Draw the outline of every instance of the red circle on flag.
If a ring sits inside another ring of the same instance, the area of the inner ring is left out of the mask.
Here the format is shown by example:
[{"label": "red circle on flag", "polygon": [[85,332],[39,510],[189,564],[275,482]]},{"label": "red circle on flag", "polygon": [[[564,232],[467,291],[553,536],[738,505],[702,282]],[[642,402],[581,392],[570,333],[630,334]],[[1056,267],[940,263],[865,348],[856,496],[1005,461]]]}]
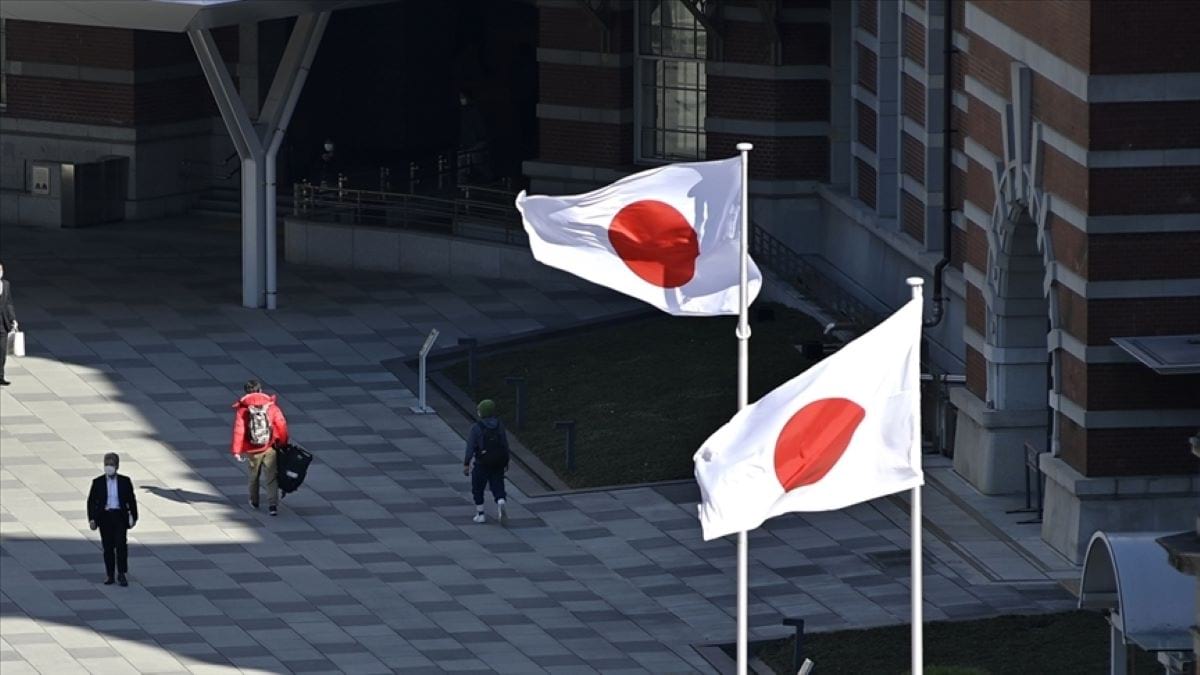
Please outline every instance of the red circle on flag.
[{"label": "red circle on flag", "polygon": [[652,200],[639,200],[624,207],[614,216],[608,231],[609,241],[622,261],[642,280],[661,288],[677,288],[689,282],[695,276],[695,264],[699,254],[699,243],[694,228],[678,210],[663,202]]},{"label": "red circle on flag", "polygon": [[841,458],[846,450],[855,431],[865,416],[865,409],[850,400],[839,398],[819,399],[805,406],[795,413],[784,426],[778,437],[775,449],[775,468],[777,479],[786,492],[821,480]]}]

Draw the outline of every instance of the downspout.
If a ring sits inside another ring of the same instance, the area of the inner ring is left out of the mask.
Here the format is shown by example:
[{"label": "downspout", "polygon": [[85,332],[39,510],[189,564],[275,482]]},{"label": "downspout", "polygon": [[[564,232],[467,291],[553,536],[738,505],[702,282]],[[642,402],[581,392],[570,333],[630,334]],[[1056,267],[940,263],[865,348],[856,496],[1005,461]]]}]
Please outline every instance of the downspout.
[{"label": "downspout", "polygon": [[935,266],[933,276],[932,316],[922,324],[926,327],[938,326],[944,316],[947,299],[944,292],[944,280],[945,270],[951,262],[953,223],[952,214],[954,210],[951,194],[952,178],[952,134],[956,132],[952,127],[953,80],[952,75],[952,55],[956,50],[953,43],[953,32],[952,9],[954,0],[945,0],[943,22],[944,37],[943,60],[943,148],[942,153],[943,187],[942,209],[943,223],[943,256]]},{"label": "downspout", "polygon": [[266,238],[265,247],[266,305],[268,310],[277,309],[277,198],[276,157],[309,72],[329,17],[329,12],[320,12],[318,16],[294,81],[288,93],[276,128],[269,131],[271,140],[266,152],[265,165],[265,224]]}]

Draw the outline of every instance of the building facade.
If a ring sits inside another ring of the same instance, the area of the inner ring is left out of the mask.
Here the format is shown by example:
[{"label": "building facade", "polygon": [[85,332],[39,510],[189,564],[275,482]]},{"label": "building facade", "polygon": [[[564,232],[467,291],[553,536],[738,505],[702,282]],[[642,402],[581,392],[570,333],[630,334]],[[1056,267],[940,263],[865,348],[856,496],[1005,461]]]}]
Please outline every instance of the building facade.
[{"label": "building facade", "polygon": [[1200,480],[1185,440],[1200,428],[1200,375],[1158,375],[1113,343],[1113,338],[1200,333],[1200,50],[1193,48],[1200,17],[1187,2],[945,0],[828,0],[577,2],[541,1],[540,6],[540,155],[525,165],[533,191],[580,191],[656,163],[732,156],[735,142],[750,141],[752,213],[756,222],[868,304],[883,310],[905,302],[904,276],[941,277],[937,323],[927,328],[930,365],[944,372],[965,374],[966,386],[951,392],[957,419],[953,458],[957,472],[986,494],[1023,490],[1027,461],[1038,467],[1045,480],[1044,540],[1078,562],[1093,530],[1167,530],[1188,528],[1200,494]]}]

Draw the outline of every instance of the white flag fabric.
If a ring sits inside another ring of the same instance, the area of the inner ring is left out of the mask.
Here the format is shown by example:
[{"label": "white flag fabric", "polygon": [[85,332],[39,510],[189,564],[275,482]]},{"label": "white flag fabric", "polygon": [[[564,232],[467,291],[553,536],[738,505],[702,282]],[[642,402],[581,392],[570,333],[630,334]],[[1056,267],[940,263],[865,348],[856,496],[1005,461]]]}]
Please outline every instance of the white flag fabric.
[{"label": "white flag fabric", "polygon": [[706,441],[694,456],[695,476],[703,494],[699,512],[705,541],[756,528],[771,517],[790,512],[835,510],[923,484],[919,443],[919,362],[922,312],[920,299],[913,299],[881,324],[738,413]]},{"label": "white flag fabric", "polygon": [[[523,190],[516,199],[534,256],[540,262],[639,299],[675,315],[718,315],[739,313],[741,193],[742,187],[740,157],[725,160],[667,165],[631,175],[601,189],[586,194],[567,196],[527,196]],[[749,298],[752,303],[761,287],[761,273],[751,259],[749,263]]]}]

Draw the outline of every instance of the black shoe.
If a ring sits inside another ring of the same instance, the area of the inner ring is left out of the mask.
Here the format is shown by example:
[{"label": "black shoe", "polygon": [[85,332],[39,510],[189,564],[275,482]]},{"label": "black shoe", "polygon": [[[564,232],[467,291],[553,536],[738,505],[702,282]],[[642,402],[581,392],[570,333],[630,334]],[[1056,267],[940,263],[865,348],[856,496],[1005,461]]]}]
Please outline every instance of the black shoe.
[{"label": "black shoe", "polygon": [[257,509],[261,506],[260,505],[259,502],[255,501],[250,501],[249,503],[252,508]]},{"label": "black shoe", "polygon": [[8,386],[12,383],[11,382],[5,379],[0,378],[0,386]]},{"label": "black shoe", "polygon": [[124,587],[128,586],[128,582],[126,576],[123,574],[119,574],[117,579],[120,586]]},{"label": "black shoe", "polygon": [[278,511],[277,507],[272,505],[273,506],[269,506],[269,515],[272,516],[276,516],[278,515]]},{"label": "black shoe", "polygon": [[108,576],[103,583],[105,584],[103,585],[111,585],[114,583],[114,579],[112,576]]}]

